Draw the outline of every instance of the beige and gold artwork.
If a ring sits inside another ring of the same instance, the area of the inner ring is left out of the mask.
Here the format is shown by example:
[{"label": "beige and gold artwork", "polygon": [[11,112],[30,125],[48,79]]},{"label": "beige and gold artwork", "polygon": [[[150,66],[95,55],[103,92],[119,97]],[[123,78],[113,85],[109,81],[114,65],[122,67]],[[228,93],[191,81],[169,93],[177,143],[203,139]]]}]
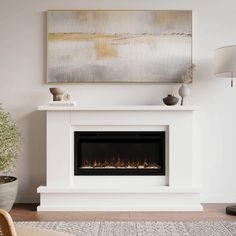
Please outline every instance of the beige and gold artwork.
[{"label": "beige and gold artwork", "polygon": [[47,17],[48,31],[47,36],[48,42],[48,76],[47,81],[50,83],[68,83],[91,82],[145,82],[176,83],[181,82],[181,77],[192,62],[192,15],[191,11],[134,11],[96,10],[56,11],[52,10],[47,12]]}]

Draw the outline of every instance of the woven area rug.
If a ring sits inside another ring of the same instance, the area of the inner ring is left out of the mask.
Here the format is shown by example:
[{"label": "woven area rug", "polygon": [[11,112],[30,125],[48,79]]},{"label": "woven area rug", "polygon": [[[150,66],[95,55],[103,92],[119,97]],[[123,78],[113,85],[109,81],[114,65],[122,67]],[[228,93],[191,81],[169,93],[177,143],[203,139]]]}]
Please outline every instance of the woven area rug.
[{"label": "woven area rug", "polygon": [[147,236],[151,236],[155,235],[160,236],[224,236],[236,236],[236,222],[224,221],[216,221],[208,222],[204,221],[182,222],[173,222],[151,221],[73,221],[67,222],[61,221],[53,222],[34,222],[15,222],[16,226],[30,227],[48,229],[61,232],[65,232],[73,235],[80,236]]}]

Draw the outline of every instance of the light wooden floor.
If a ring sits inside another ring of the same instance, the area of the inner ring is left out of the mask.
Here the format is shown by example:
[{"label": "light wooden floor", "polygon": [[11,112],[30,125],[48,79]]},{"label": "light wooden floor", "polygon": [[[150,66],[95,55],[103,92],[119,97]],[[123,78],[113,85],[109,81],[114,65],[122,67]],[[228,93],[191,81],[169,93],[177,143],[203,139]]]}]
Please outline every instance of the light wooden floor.
[{"label": "light wooden floor", "polygon": [[87,221],[91,220],[92,221],[96,220],[98,221],[102,220],[119,221],[125,221],[130,220],[137,221],[141,220],[166,221],[183,221],[202,220],[213,221],[217,220],[226,221],[224,220],[236,221],[236,216],[230,216],[225,214],[225,206],[228,204],[203,204],[204,212],[36,212],[36,204],[15,204],[13,208],[10,213],[15,221],[77,221],[82,220]]}]

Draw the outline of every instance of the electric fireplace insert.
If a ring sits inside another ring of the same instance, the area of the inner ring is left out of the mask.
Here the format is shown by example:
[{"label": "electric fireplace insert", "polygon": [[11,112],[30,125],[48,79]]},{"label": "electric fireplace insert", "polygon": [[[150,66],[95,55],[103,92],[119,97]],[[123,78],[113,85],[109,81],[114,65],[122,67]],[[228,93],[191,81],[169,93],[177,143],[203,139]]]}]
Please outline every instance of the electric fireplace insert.
[{"label": "electric fireplace insert", "polygon": [[165,132],[161,131],[135,132],[84,132],[76,131],[74,134],[74,175],[165,175]]}]

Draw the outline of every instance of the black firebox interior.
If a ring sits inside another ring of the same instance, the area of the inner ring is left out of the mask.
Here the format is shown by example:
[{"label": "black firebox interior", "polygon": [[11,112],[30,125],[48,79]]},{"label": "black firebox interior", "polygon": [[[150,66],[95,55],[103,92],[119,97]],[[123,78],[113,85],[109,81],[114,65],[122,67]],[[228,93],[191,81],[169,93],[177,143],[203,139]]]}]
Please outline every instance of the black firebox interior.
[{"label": "black firebox interior", "polygon": [[156,132],[99,132],[82,132],[76,131],[74,134],[74,175],[165,175],[165,132],[160,131]]}]

